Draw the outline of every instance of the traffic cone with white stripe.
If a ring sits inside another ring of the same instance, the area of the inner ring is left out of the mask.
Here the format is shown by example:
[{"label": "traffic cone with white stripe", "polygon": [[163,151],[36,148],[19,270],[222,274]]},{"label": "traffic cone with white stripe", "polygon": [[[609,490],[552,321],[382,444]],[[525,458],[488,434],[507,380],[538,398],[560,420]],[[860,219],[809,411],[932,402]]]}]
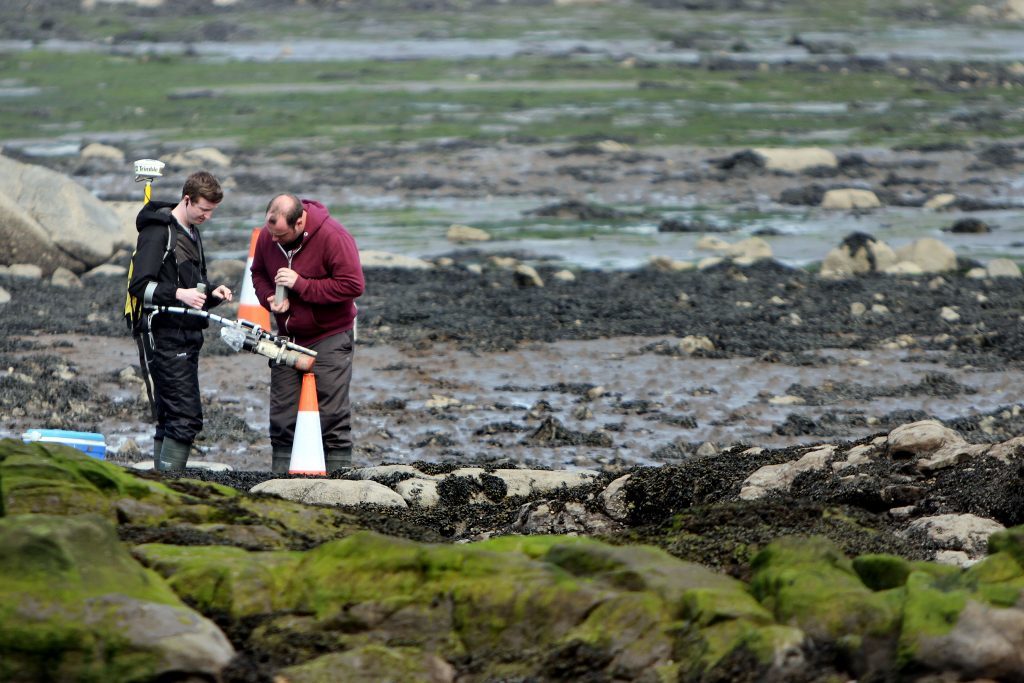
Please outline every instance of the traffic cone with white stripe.
[{"label": "traffic cone with white stripe", "polygon": [[308,372],[303,375],[297,418],[295,426],[289,471],[289,474],[314,475],[326,476],[326,469],[315,379],[314,373]]},{"label": "traffic cone with white stripe", "polygon": [[237,315],[238,319],[244,319],[256,324],[265,330],[270,330],[271,321],[269,311],[260,304],[253,284],[251,271],[257,242],[261,228],[255,228],[251,236],[249,253],[244,272]]}]

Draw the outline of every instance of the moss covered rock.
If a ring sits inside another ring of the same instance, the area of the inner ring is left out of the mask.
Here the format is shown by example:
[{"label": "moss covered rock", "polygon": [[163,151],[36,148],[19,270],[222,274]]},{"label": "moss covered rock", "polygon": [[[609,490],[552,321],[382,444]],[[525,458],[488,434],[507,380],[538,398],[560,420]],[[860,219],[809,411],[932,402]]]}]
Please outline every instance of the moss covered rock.
[{"label": "moss covered rock", "polygon": [[146,565],[161,574],[175,593],[206,614],[221,617],[226,616],[236,620],[291,609],[292,605],[284,598],[283,590],[301,558],[301,552],[249,552],[241,548],[226,546],[187,547],[164,544],[146,544],[135,547],[134,554]]},{"label": "moss covered rock", "polygon": [[751,585],[754,596],[783,623],[795,623],[815,638],[828,639],[849,636],[881,635],[895,633],[899,623],[899,606],[884,594],[873,591],[864,584],[848,559],[829,540],[819,537],[806,538],[788,537],[772,543],[756,556],[752,564],[755,572]]},{"label": "moss covered rock", "polygon": [[8,516],[0,520],[0,680],[23,681],[149,681],[169,672],[215,678],[235,654],[226,637],[212,622],[185,606],[157,574],[139,565],[118,540],[114,527],[99,515],[60,516],[36,514]]},{"label": "moss covered rock", "polygon": [[[438,545],[399,540],[371,532],[360,532],[305,552],[247,552],[238,548],[143,545],[135,553],[164,576],[181,596],[205,612],[256,625],[249,641],[281,665],[311,662],[324,653],[399,643],[417,653],[435,655],[482,675],[480,680],[541,675],[569,678],[597,669],[629,679],[674,680],[682,672],[709,672],[738,648],[754,654],[756,665],[767,670],[798,648],[804,637],[798,628],[779,626],[742,583],[647,546],[616,547],[590,539],[547,536],[502,537],[472,545]],[[311,677],[320,665],[302,670]],[[379,661],[393,661],[392,652]]]},{"label": "moss covered rock", "polygon": [[66,445],[42,442],[29,444],[3,438],[0,442],[0,514],[41,513],[71,515],[86,513],[98,514],[119,525],[122,537],[136,543],[168,543],[180,545],[224,544],[255,550],[308,548],[362,529],[357,517],[340,510],[304,505],[269,496],[250,496],[216,483],[185,479],[174,480],[167,483],[143,477],[116,464],[94,458]]},{"label": "moss covered rock", "polygon": [[23,443],[10,439],[0,440],[0,502],[2,514],[39,513],[70,515],[95,512],[115,522],[119,503],[124,502],[127,507],[140,510],[135,504],[142,500],[150,503],[143,516],[147,522],[156,522],[164,513],[163,504],[178,500],[179,496],[160,483],[140,479],[114,464],[88,456],[78,449],[59,444],[43,443]]},{"label": "moss covered rock", "polygon": [[996,553],[1006,553],[1015,559],[1020,565],[1024,566],[1024,526],[1018,526],[997,532],[991,535],[988,540],[988,552],[993,554]]},{"label": "moss covered rock", "polygon": [[[978,591],[976,582],[960,573],[937,577],[923,572],[915,572],[908,578],[906,607],[899,645],[900,666],[906,669],[928,668],[939,671],[957,672],[966,677],[981,677],[999,680],[1024,680],[1024,609],[994,605],[983,600],[986,591]],[[1010,587],[1017,594],[1019,603],[1020,588]]]},{"label": "moss covered rock", "polygon": [[[0,441],[0,485],[5,515],[0,522],[0,680],[152,680],[172,671],[213,679],[232,657],[231,645],[209,619],[215,619],[270,673],[283,672],[290,680],[327,681],[341,666],[353,680],[641,680],[645,681],[800,680],[821,674],[882,680],[907,672],[1024,678],[1024,578],[1019,527],[992,536],[989,557],[967,569],[876,553],[851,558],[822,536],[781,537],[765,544],[737,579],[648,545],[614,545],[589,538],[562,536],[503,536],[467,545],[411,541],[365,528],[396,528],[367,510],[359,514],[245,493],[194,480],[155,481],[63,446]],[[702,544],[730,543],[705,532]]]},{"label": "moss covered rock", "polygon": [[368,644],[343,652],[327,654],[305,663],[283,669],[280,674],[291,683],[336,683],[339,679],[339,672],[344,672],[344,680],[349,683],[378,683],[382,681],[401,681],[405,683],[449,683],[455,680],[453,667],[437,656],[407,647],[390,647],[377,644]]}]

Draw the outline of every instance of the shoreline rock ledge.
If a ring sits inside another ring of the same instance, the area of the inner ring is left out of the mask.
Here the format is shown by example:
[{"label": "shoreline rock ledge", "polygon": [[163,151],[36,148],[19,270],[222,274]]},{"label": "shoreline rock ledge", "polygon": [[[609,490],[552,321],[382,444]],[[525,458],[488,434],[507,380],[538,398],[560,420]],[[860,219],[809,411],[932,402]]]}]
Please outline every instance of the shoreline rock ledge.
[{"label": "shoreline rock ledge", "polygon": [[[1021,437],[996,444],[968,444],[954,429],[923,420],[856,443],[826,444],[773,451],[747,447],[671,466],[637,468],[622,474],[464,468],[438,474],[393,467],[369,468],[347,479],[268,480],[248,491],[221,483],[242,473],[204,471],[205,480],[136,472],[62,445],[0,440],[0,680],[66,680],[336,681],[341,670],[351,680],[465,682],[505,680],[742,681],[1024,679],[1024,525],[1013,524],[1012,491],[1019,489]],[[822,523],[890,541],[893,552],[847,552],[843,534],[791,534],[764,512],[816,506]],[[309,504],[286,499],[281,493],[318,483],[388,490],[405,506],[362,500],[355,505]],[[696,541],[719,551],[732,542],[734,528],[750,526],[744,512],[759,514],[779,532],[747,547],[728,546],[729,572],[687,556]],[[457,513],[474,519],[493,514],[490,530],[474,540],[424,523],[446,513],[457,527]],[[990,494],[972,507],[958,502],[953,483],[966,493],[978,485]],[[567,525],[569,503],[588,524]],[[545,522],[529,528],[521,522],[532,513]],[[698,518],[708,524],[701,535],[692,524]]]}]

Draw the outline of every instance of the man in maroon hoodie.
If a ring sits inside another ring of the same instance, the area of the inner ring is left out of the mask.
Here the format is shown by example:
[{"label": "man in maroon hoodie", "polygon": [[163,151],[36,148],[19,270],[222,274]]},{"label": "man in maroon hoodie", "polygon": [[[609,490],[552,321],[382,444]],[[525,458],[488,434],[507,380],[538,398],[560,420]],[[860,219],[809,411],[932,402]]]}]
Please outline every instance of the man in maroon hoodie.
[{"label": "man in maroon hoodie", "polygon": [[[255,292],[261,304],[275,315],[278,333],[290,337],[295,343],[318,351],[314,366],[326,468],[328,472],[351,466],[352,441],[349,390],[352,375],[353,331],[356,315],[355,300],[364,293],[364,279],[357,247],[352,235],[318,202],[299,198],[291,193],[274,196],[267,206],[265,225],[257,241],[251,270]],[[288,473],[303,373],[285,365],[271,362],[270,437],[272,448],[272,470],[276,473]]]}]

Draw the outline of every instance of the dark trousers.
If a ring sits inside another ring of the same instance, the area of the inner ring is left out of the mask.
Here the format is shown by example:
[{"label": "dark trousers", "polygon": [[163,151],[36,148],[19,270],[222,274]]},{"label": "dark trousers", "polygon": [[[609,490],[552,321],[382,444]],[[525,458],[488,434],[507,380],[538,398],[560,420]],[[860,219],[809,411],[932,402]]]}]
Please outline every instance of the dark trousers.
[{"label": "dark trousers", "polygon": [[[316,381],[318,405],[324,451],[352,447],[351,424],[351,407],[349,393],[352,374],[353,344],[351,331],[345,331],[322,340],[308,347],[318,352],[312,371]],[[274,449],[290,450],[293,444],[303,373],[292,368],[271,362],[270,425],[269,429],[271,444]]]},{"label": "dark trousers", "polygon": [[199,356],[204,339],[202,330],[175,329],[154,329],[151,336],[143,333],[138,339],[140,343],[140,361],[153,401],[153,413],[156,424],[155,439],[170,438],[180,442],[191,444],[203,427],[203,418],[198,375]]}]

